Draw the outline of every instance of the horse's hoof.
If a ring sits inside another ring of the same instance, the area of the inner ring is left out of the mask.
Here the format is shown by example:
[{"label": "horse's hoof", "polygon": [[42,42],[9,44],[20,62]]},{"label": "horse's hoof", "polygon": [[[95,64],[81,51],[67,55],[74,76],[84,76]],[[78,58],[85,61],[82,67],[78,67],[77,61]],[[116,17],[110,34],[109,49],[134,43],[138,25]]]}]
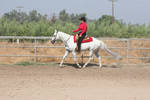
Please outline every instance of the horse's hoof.
[{"label": "horse's hoof", "polygon": [[83,66],[84,69],[86,66]]},{"label": "horse's hoof", "polygon": [[77,67],[80,69],[83,67],[79,66]]},{"label": "horse's hoof", "polygon": [[64,66],[63,65],[59,65],[60,68],[64,68]]},{"label": "horse's hoof", "polygon": [[64,68],[66,66],[60,66],[60,68]]}]

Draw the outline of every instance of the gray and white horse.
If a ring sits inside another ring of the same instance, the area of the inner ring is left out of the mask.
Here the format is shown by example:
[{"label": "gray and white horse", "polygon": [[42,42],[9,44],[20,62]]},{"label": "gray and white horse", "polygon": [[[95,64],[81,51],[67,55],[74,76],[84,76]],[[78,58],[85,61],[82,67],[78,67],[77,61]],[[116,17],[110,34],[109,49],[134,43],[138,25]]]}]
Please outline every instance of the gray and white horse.
[{"label": "gray and white horse", "polygon": [[[81,46],[81,51],[85,50],[89,50],[90,51],[89,54],[89,58],[87,62],[83,65],[83,67],[84,69],[93,57],[93,54],[95,54],[98,59],[99,63],[99,68],[103,67],[102,66],[101,61],[101,56],[100,58],[98,51],[99,53],[99,49],[103,49],[107,51],[109,53],[116,59],[118,60],[121,59],[121,56],[115,53],[108,49],[106,45],[105,46],[104,42],[101,41],[93,37],[92,36],[93,40],[92,42],[82,43]],[[65,48],[66,50],[62,60],[60,64],[60,66],[62,66],[64,62],[64,60],[71,51],[74,57],[74,61],[80,69],[81,67],[77,61],[75,47],[76,49],[77,43],[74,43],[74,37],[71,35],[67,34],[63,32],[60,32],[56,30],[55,31],[52,38],[51,39],[51,43],[54,44],[57,39],[58,41],[58,39],[62,40],[65,46]]]}]

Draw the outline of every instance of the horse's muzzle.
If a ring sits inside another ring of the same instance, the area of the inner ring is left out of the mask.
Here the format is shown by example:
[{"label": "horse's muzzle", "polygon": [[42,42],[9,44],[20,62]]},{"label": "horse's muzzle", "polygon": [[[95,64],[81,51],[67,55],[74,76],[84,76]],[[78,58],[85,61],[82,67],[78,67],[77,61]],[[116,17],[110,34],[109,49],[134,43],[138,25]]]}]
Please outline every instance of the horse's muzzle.
[{"label": "horse's muzzle", "polygon": [[51,43],[54,44],[55,42],[55,40],[51,40]]}]

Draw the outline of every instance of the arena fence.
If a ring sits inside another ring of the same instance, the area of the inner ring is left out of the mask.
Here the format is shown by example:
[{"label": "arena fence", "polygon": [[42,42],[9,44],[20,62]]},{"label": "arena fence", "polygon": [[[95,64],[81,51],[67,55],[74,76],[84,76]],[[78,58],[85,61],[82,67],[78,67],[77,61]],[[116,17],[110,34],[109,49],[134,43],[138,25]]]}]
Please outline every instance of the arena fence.
[{"label": "arena fence", "polygon": [[[128,64],[150,64],[150,39],[140,38],[132,38],[128,39],[122,38],[100,38],[100,40],[104,41],[111,50],[116,52],[120,54],[122,56],[123,60],[120,62],[117,63]],[[51,49],[58,48],[64,48],[64,46],[60,46],[46,45],[40,45],[39,46],[38,41],[50,41],[51,37],[37,37],[19,36],[0,36],[0,46],[1,50],[3,48],[11,49],[12,48],[33,48],[33,55],[27,54],[22,55],[16,54],[6,54],[0,53],[0,57],[1,59],[4,57],[30,57],[34,59],[34,62],[37,62],[37,58],[40,57],[57,58],[61,58],[64,56],[59,56],[47,55],[37,54],[37,49],[40,48],[53,48]],[[18,45],[19,43],[23,41],[24,40],[31,41],[32,45]],[[88,57],[88,55],[84,55],[84,53],[82,53],[82,55],[76,57],[83,59]],[[4,41],[11,42],[15,43],[12,45],[7,45],[2,42]],[[102,58],[106,58],[109,59],[112,57],[109,55],[103,55],[102,53]],[[71,56],[69,56],[69,58],[74,58]]]}]

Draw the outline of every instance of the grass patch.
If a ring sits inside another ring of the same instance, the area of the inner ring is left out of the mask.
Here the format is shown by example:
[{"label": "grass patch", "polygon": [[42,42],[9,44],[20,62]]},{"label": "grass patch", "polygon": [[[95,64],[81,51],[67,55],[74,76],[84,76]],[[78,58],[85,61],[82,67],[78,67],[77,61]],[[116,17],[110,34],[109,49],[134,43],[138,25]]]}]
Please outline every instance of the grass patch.
[{"label": "grass patch", "polygon": [[34,65],[34,63],[32,62],[18,62],[14,65],[20,65],[25,66]]},{"label": "grass patch", "polygon": [[44,63],[36,62],[38,63],[32,62],[18,62],[15,64],[14,65],[26,66],[35,65],[43,66],[50,65],[55,65],[56,67],[57,63],[52,62],[48,63]]}]

